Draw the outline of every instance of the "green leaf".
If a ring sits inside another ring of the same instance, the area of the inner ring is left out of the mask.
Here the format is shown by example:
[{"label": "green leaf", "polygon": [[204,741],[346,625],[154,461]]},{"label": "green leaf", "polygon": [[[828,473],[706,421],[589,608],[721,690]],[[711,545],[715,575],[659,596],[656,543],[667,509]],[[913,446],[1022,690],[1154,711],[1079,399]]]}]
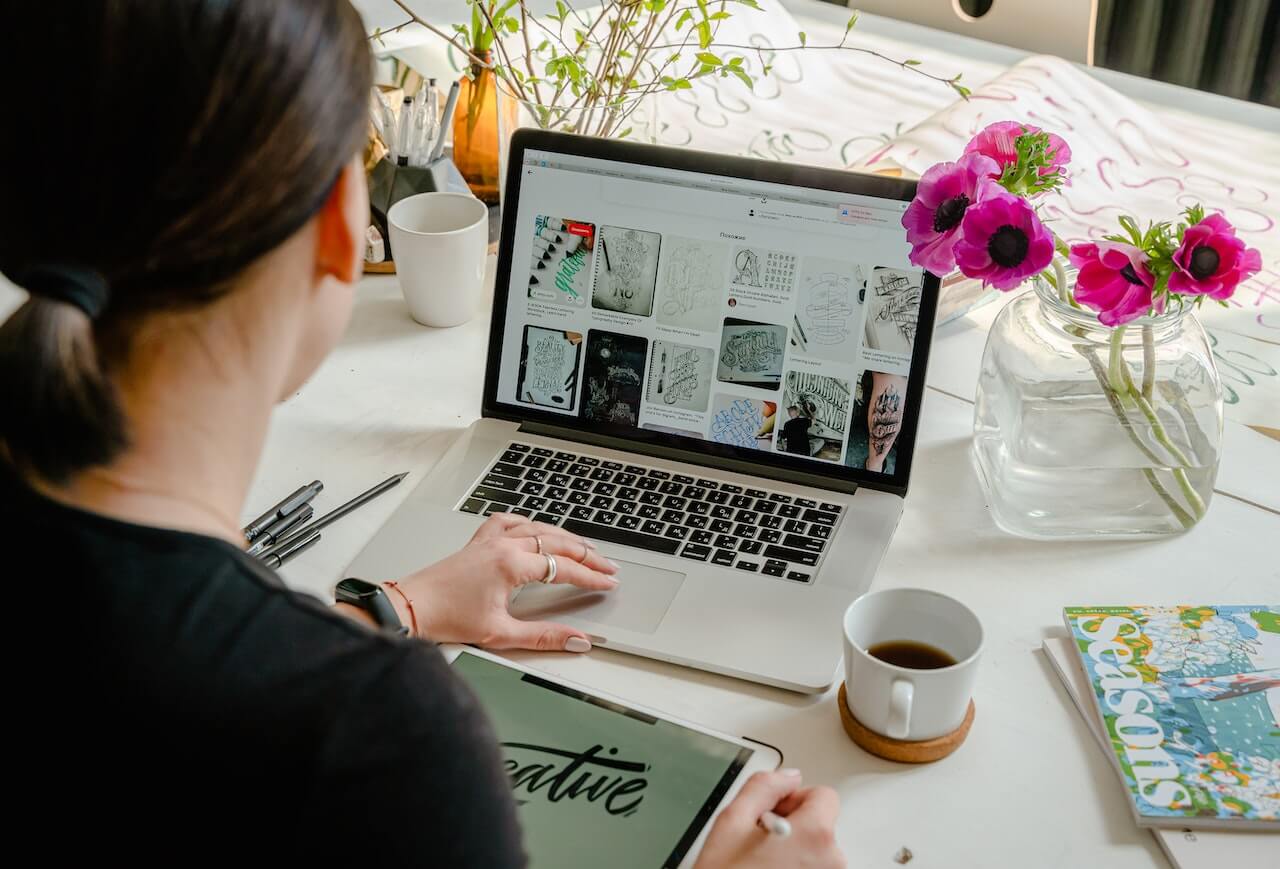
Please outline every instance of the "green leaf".
[{"label": "green leaf", "polygon": [[686,23],[693,19],[692,11],[686,7],[678,17],[675,24],[676,31],[679,32]]},{"label": "green leaf", "polygon": [[717,66],[721,66],[723,62],[718,56],[713,53],[704,51],[696,54],[696,57],[698,61],[706,65]]},{"label": "green leaf", "polygon": [[696,24],[696,29],[698,34],[699,48],[704,49],[708,48],[711,44],[712,38],[711,28],[709,22],[702,21]]},{"label": "green leaf", "polygon": [[858,19],[858,13],[855,11],[851,17],[849,18],[844,32],[847,34],[854,28]]},{"label": "green leaf", "polygon": [[725,11],[720,11],[710,15],[708,20],[713,21],[727,20],[732,17],[731,14]]},{"label": "green leaf", "polygon": [[728,66],[733,67],[737,67],[742,66],[744,62],[744,58],[740,56],[732,58],[728,61]]},{"label": "green leaf", "polygon": [[506,28],[509,33],[516,33],[519,29],[519,23],[514,17],[507,17],[504,22]]},{"label": "green leaf", "polygon": [[728,67],[728,71],[735,75],[750,89],[754,89],[754,82],[750,75],[739,67],[733,66]]},{"label": "green leaf", "polygon": [[672,90],[692,89],[692,85],[687,78],[681,78],[674,81],[672,86]]},{"label": "green leaf", "polygon": [[903,62],[905,66],[916,66],[921,65],[922,61],[915,59],[908,59]]},{"label": "green leaf", "polygon": [[807,45],[807,34],[803,31],[798,32],[798,38],[800,43],[802,47]]},{"label": "green leaf", "polygon": [[618,139],[624,139],[630,135],[633,131],[633,127],[628,127],[616,136]]}]

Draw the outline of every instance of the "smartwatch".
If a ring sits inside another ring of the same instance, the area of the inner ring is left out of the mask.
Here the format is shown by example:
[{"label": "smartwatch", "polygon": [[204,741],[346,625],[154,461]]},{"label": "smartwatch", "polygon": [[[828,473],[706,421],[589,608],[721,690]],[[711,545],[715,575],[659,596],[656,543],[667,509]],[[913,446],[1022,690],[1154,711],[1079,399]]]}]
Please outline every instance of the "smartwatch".
[{"label": "smartwatch", "polygon": [[368,612],[378,626],[406,637],[410,629],[402,624],[394,607],[384,590],[379,585],[356,578],[345,578],[335,586],[335,597],[337,601],[351,605]]}]

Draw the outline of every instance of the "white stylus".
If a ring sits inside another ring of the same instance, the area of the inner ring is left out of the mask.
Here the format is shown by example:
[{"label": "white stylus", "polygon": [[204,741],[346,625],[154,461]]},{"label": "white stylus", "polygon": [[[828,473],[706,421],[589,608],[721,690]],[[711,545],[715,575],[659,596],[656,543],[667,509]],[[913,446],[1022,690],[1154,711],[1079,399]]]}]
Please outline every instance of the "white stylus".
[{"label": "white stylus", "polygon": [[792,831],[789,821],[771,811],[766,811],[760,818],[758,824],[769,833],[783,838],[788,837]]}]

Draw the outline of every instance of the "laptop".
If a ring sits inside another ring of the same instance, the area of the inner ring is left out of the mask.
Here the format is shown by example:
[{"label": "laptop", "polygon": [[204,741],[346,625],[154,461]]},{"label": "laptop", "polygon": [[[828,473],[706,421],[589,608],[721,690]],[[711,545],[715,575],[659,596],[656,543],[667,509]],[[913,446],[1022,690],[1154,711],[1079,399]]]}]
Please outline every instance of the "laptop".
[{"label": "laptop", "polygon": [[513,512],[585,535],[620,566],[618,590],[601,594],[558,584],[525,586],[511,602],[518,618],[562,620],[589,633],[597,645],[802,692],[823,692],[834,682],[842,655],[841,613],[872,581],[901,516],[910,477],[939,279],[910,264],[902,216],[916,188],[907,180],[523,129],[512,136],[481,417],[468,427],[350,566],[351,574],[381,579],[403,575],[452,553],[495,511]]}]

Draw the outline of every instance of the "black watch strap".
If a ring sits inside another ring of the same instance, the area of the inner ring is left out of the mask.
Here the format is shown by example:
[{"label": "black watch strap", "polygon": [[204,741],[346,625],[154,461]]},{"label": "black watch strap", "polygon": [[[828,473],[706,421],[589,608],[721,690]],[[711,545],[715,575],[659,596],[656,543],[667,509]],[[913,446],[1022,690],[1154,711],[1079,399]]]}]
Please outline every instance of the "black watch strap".
[{"label": "black watch strap", "polygon": [[403,635],[410,633],[408,627],[403,625],[394,607],[385,591],[379,585],[356,578],[345,578],[335,586],[335,600],[366,610],[381,628]]}]

